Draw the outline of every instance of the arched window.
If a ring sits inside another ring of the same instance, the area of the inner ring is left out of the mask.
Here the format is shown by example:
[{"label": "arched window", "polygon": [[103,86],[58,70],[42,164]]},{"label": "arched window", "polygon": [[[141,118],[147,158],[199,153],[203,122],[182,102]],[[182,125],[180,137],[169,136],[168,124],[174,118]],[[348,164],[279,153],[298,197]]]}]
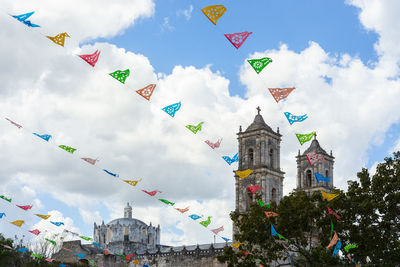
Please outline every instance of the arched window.
[{"label": "arched window", "polygon": [[248,151],[248,163],[249,167],[252,167],[254,163],[254,152],[252,148],[251,147]]},{"label": "arched window", "polygon": [[311,187],[312,175],[312,174],[311,170],[307,170],[306,172],[306,176],[305,185],[307,187]]},{"label": "arched window", "polygon": [[326,170],[325,173],[325,177],[329,177],[329,170]]},{"label": "arched window", "polygon": [[271,168],[274,168],[274,164],[273,166],[274,162],[273,153],[273,149],[270,149],[269,153],[270,163],[271,164],[269,164]]},{"label": "arched window", "polygon": [[275,202],[276,203],[277,202],[277,198],[276,189],[274,188],[272,188],[271,193],[271,202]]}]

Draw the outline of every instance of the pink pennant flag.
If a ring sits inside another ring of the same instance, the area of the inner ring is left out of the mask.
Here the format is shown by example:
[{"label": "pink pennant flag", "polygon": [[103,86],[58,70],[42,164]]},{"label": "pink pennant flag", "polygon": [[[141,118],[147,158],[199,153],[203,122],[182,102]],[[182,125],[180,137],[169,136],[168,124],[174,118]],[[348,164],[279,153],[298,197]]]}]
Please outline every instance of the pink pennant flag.
[{"label": "pink pennant flag", "polygon": [[149,192],[145,190],[141,190],[151,196],[154,196],[158,193],[163,193],[161,191],[157,190],[156,190]]},{"label": "pink pennant flag", "polygon": [[306,154],[306,156],[310,164],[311,165],[312,165],[319,160],[321,160],[322,163],[325,159],[322,154],[320,154],[313,152],[309,152],[311,153]]},{"label": "pink pennant flag", "polygon": [[93,67],[94,67],[98,60],[100,53],[100,51],[96,50],[93,54],[81,55],[78,56],[80,57]]},{"label": "pink pennant flag", "polygon": [[44,260],[47,262],[51,263],[56,260],[54,259],[48,258]]},{"label": "pink pennant flag", "polygon": [[224,227],[222,225],[221,227],[211,230],[215,235],[218,235],[219,232],[224,231]]},{"label": "pink pennant flag", "polygon": [[244,251],[241,252],[245,255],[246,255],[250,254]]},{"label": "pink pennant flag", "polygon": [[347,258],[351,261],[352,261],[352,258],[350,254],[347,254]]},{"label": "pink pennant flag", "polygon": [[334,235],[328,246],[325,248],[329,248],[335,245],[336,245],[336,244],[338,241],[338,236],[336,232],[334,232]]},{"label": "pink pennant flag", "polygon": [[267,218],[271,217],[275,217],[280,215],[276,213],[271,211],[266,211],[264,212]]},{"label": "pink pennant flag", "polygon": [[23,127],[22,126],[7,118],[4,118],[7,120],[12,124],[19,128],[19,129]]},{"label": "pink pennant flag", "polygon": [[182,213],[184,213],[188,211],[189,210],[189,206],[183,209],[179,208],[174,208],[177,210]]},{"label": "pink pennant flag", "polygon": [[208,140],[205,141],[205,143],[209,145],[212,149],[219,148],[219,147],[221,143],[222,139],[220,139],[215,143],[213,143]]},{"label": "pink pennant flag", "polygon": [[328,213],[331,215],[334,215],[339,221],[341,217],[342,216],[340,216],[331,209],[330,210],[329,206],[327,206]]},{"label": "pink pennant flag", "polygon": [[224,34],[227,39],[231,42],[236,49],[240,48],[240,47],[252,32],[249,32],[245,31],[245,32],[229,34]]},{"label": "pink pennant flag", "polygon": [[249,191],[253,194],[260,189],[264,190],[262,187],[255,185],[251,186],[248,187]]},{"label": "pink pennant flag", "polygon": [[32,208],[32,205],[24,205],[26,206],[15,205],[18,207],[26,211],[27,211],[27,210]]},{"label": "pink pennant flag", "polygon": [[80,158],[83,160],[87,162],[92,165],[95,165],[96,162],[100,160],[97,159],[87,158]]},{"label": "pink pennant flag", "polygon": [[41,233],[38,229],[33,229],[35,230],[30,230],[29,232],[37,236],[38,235]]}]

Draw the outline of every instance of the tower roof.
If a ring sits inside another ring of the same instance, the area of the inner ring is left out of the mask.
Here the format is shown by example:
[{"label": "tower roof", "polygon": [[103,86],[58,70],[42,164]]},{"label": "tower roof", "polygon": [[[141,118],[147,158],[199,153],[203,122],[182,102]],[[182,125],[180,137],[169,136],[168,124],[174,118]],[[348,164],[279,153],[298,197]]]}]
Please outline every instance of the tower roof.
[{"label": "tower roof", "polygon": [[310,146],[303,152],[303,155],[305,155],[311,152],[313,152],[323,154],[327,154],[325,150],[321,147],[317,139],[316,138],[316,134],[315,134]]},{"label": "tower roof", "polygon": [[275,133],[271,128],[271,127],[266,124],[262,116],[261,114],[260,116],[260,110],[262,110],[258,107],[257,109],[258,113],[255,117],[253,123],[251,123],[248,127],[245,132],[253,131],[258,130],[264,129],[270,132]]}]

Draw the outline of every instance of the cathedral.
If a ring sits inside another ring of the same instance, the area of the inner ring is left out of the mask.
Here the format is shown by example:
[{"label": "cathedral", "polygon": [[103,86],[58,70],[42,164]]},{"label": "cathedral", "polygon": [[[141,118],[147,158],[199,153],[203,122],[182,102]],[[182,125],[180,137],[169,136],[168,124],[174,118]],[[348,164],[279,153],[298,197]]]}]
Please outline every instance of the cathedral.
[{"label": "cathedral", "polygon": [[[221,267],[227,265],[217,262],[216,255],[223,253],[224,247],[232,244],[228,242],[176,247],[160,244],[160,226],[155,227],[132,217],[132,208],[128,203],[124,210],[123,218],[116,219],[106,224],[94,225],[93,240],[106,250],[113,253],[106,254],[104,250],[93,244],[81,244],[81,240],[64,242],[63,247],[76,253],[84,253],[86,257],[78,261],[84,264],[88,264],[88,258],[106,267],[141,266],[174,267]],[[252,169],[252,174],[242,181],[235,173],[235,212],[244,213],[250,211],[250,204],[255,200],[253,194],[247,190],[247,186],[256,185],[261,186],[264,190],[262,194],[262,201],[266,203],[274,202],[279,203],[283,196],[284,173],[281,169],[280,162],[280,146],[282,139],[278,127],[276,131],[266,124],[260,112],[260,108],[257,108],[257,113],[252,123],[243,131],[240,125],[238,134],[238,171]],[[303,153],[299,151],[296,157],[297,169],[297,189],[310,193],[321,189],[329,193],[333,186],[333,170],[334,158],[331,150],[329,155],[320,145],[315,135],[310,145]],[[64,262],[78,262],[77,258],[62,250],[53,255],[54,259]],[[314,152],[324,155],[325,160],[312,165],[308,162],[307,154]],[[135,254],[135,259],[139,259],[140,265],[129,263],[116,254],[128,255]],[[321,181],[317,183],[315,176],[316,172],[331,178],[329,183]],[[233,234],[238,230],[233,226]]]}]

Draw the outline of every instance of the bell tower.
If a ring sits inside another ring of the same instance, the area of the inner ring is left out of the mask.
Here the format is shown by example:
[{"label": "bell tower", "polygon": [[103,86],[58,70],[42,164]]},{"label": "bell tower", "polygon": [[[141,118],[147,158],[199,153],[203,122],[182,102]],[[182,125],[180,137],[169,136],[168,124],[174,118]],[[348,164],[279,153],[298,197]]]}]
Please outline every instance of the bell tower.
[{"label": "bell tower", "polygon": [[279,132],[279,127],[275,133],[265,122],[260,113],[261,109],[257,106],[257,114],[252,122],[243,133],[240,125],[238,136],[239,154],[238,170],[241,171],[248,169],[252,170],[252,173],[244,179],[240,179],[235,173],[236,212],[243,213],[250,210],[250,203],[255,200],[255,195],[252,195],[248,188],[249,186],[256,185],[261,186],[264,190],[257,191],[257,194],[262,194],[262,202],[267,203],[274,202],[279,203],[283,194],[283,185],[284,173],[280,168],[280,148],[281,136]]}]

